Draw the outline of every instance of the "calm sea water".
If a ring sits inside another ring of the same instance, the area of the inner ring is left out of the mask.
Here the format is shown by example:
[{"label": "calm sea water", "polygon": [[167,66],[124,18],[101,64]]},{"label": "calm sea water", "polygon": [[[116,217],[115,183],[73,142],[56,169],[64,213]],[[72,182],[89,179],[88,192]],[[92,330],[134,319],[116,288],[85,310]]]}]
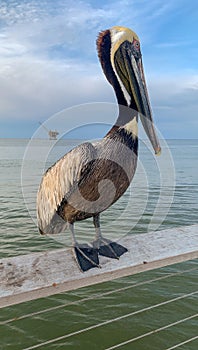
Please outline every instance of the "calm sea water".
[{"label": "calm sea water", "polygon": [[[188,318],[198,312],[197,291],[198,260],[189,262],[130,277],[64,294],[0,310],[0,349],[11,350],[40,348],[45,349],[109,349],[118,344],[122,344],[116,348],[139,350],[163,350],[170,349],[177,344],[182,343],[177,349],[197,350],[198,340],[186,341],[198,335],[198,318]],[[102,215],[102,228],[106,236],[116,238],[128,233],[143,233],[153,229],[171,228],[182,225],[190,225],[198,222],[198,140],[170,140],[162,142],[163,154],[156,160],[148,146],[141,141],[139,165],[132,186],[121,199]],[[69,140],[61,140],[56,144],[48,140],[35,140],[29,144],[29,140],[11,139],[0,139],[0,213],[0,258],[71,245],[70,238],[67,233],[56,238],[50,237],[42,237],[38,234],[35,218],[35,197],[41,175],[45,169],[81,141]],[[79,240],[93,240],[94,231],[91,219],[75,226]],[[152,334],[143,335],[161,327],[165,328]],[[152,308],[152,306],[168,301],[169,303]],[[186,294],[185,298],[170,301]],[[133,337],[138,339],[130,341]]]}]

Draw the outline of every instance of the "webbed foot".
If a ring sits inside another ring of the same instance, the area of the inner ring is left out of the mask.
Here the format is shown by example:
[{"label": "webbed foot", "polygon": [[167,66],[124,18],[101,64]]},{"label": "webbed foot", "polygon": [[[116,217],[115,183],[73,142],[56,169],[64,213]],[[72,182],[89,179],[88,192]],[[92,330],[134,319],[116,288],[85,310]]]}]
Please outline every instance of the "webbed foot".
[{"label": "webbed foot", "polygon": [[84,272],[92,268],[96,267],[100,267],[99,262],[98,254],[98,250],[93,247],[93,248],[86,244],[82,245],[78,245],[74,246],[74,252],[76,260],[80,269]]},{"label": "webbed foot", "polygon": [[105,256],[110,258],[119,259],[119,257],[128,251],[128,249],[121,245],[108,239],[102,238],[93,242],[93,247],[97,249],[98,249],[99,256],[100,255]]}]

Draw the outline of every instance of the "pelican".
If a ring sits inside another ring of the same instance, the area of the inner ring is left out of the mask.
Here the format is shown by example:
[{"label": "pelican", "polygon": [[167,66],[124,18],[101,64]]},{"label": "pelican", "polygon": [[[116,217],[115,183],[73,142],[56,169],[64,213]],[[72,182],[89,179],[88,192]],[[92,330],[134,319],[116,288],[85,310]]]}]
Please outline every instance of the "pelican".
[{"label": "pelican", "polygon": [[[110,29],[100,32],[96,41],[98,56],[105,76],[114,89],[118,105],[118,116],[115,123],[103,139],[94,143],[86,142],[78,146],[66,154],[47,170],[43,176],[37,195],[37,215],[40,234],[53,234],[63,232],[67,226],[71,232],[74,256],[81,271],[86,271],[92,268],[100,267],[99,256],[102,255],[110,258],[119,259],[121,255],[127,252],[127,248],[116,242],[105,238],[101,233],[100,224],[100,214],[118,200],[125,192],[133,178],[137,166],[138,146],[138,119],[139,117],[156,155],[160,154],[160,146],[155,129],[144,75],[139,37],[132,30],[119,26],[115,26]],[[90,244],[79,244],[75,236],[74,227],[74,222],[92,217],[95,228],[95,240]]]}]

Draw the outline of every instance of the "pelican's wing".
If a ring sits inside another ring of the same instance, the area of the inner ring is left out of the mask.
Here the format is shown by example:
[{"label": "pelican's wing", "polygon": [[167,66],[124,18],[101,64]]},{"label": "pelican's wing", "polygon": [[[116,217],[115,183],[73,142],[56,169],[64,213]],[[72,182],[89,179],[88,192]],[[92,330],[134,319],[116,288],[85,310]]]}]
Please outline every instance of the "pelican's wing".
[{"label": "pelican's wing", "polygon": [[92,144],[87,142],[78,146],[72,150],[64,156],[51,167],[47,170],[43,177],[38,191],[37,198],[37,211],[38,225],[41,233],[58,233],[63,231],[66,225],[65,221],[61,217],[56,214],[58,207],[62,201],[72,190],[79,180],[83,169],[89,161],[93,160],[95,157],[96,150]]}]

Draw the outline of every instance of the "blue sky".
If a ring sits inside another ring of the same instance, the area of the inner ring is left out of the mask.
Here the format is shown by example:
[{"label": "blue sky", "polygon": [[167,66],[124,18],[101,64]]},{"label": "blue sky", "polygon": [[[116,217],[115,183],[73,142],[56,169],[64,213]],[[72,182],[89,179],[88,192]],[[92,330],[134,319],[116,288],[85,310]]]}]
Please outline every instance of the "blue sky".
[{"label": "blue sky", "polygon": [[[160,0],[102,1],[36,0],[0,0],[0,137],[31,137],[38,127],[38,122],[46,120],[54,114],[65,108],[89,102],[115,102],[114,92],[103,75],[97,56],[95,42],[98,32],[114,25],[121,25],[129,27],[137,33],[141,41],[144,66],[155,121],[160,131],[165,138],[197,138],[198,126],[198,38],[197,34],[198,8],[196,1],[182,0]],[[107,123],[113,123],[112,117],[107,119]],[[92,117],[94,122],[101,122],[96,118]]]}]

